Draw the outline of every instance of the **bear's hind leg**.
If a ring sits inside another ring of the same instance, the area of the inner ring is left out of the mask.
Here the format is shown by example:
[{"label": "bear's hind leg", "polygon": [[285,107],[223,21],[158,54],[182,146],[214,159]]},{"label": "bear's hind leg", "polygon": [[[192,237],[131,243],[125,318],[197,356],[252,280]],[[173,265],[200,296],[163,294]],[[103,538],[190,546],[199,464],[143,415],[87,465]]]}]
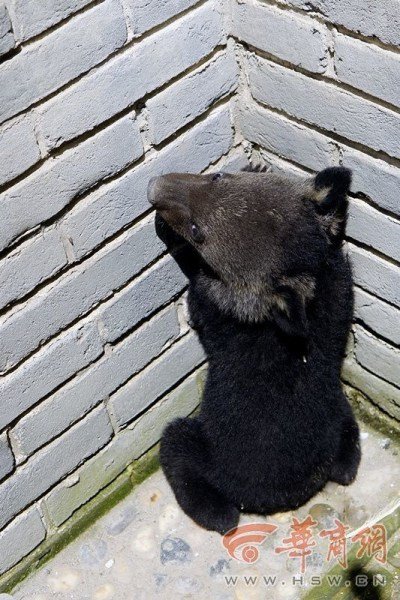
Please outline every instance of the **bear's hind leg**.
[{"label": "bear's hind leg", "polygon": [[348,485],[352,483],[356,477],[361,457],[359,437],[359,429],[357,423],[353,418],[347,417],[343,422],[338,454],[332,468],[329,479],[341,485]]},{"label": "bear's hind leg", "polygon": [[160,456],[161,465],[178,503],[186,514],[201,526],[209,530],[215,530],[222,534],[237,526],[239,518],[239,510],[208,482],[206,474],[210,466],[210,459],[205,438],[199,421],[195,418],[179,418],[168,425],[164,431],[161,441]]}]

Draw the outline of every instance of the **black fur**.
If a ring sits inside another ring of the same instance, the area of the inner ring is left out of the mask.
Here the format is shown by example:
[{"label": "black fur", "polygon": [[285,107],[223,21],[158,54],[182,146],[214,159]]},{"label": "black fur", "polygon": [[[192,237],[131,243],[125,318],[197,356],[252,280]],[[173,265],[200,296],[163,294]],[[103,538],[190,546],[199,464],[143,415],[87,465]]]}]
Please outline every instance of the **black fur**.
[{"label": "black fur", "polygon": [[[189,308],[191,319],[207,354],[209,369],[200,414],[194,418],[177,419],[168,425],[163,433],[160,456],[163,470],[182,509],[201,526],[223,533],[237,525],[241,511],[267,514],[294,509],[305,503],[330,480],[346,485],[354,481],[360,459],[359,430],[340,383],[340,370],[352,316],[352,281],[350,268],[340,246],[345,223],[350,173],[344,169],[327,169],[304,184],[262,172],[227,175],[215,181],[210,176],[170,175],[158,178],[149,184],[149,199],[158,210],[157,229],[189,278]],[[191,237],[192,223],[203,233],[204,241],[199,245]]]}]

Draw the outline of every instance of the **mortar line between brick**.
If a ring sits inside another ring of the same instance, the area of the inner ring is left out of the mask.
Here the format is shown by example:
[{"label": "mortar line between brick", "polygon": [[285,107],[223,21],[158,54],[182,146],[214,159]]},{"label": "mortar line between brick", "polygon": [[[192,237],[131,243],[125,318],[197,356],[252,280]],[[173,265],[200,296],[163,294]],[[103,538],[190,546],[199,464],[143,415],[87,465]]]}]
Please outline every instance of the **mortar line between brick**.
[{"label": "mortar line between brick", "polygon": [[[125,225],[101,243],[79,258],[76,258],[74,262],[68,262],[51,276],[42,281],[27,293],[4,306],[0,311],[0,325],[2,325],[2,321],[4,317],[8,317],[16,312],[33,297],[40,291],[58,280],[63,276],[89,259],[113,242],[124,235],[128,230],[132,229],[146,219],[151,213],[152,209],[145,210],[137,217]],[[47,227],[41,229],[48,232],[55,224],[53,223]],[[23,239],[24,242],[29,240]],[[6,256],[3,260],[7,260]],[[13,247],[12,251],[16,250]]]},{"label": "mortar line between brick", "polygon": [[[117,436],[114,432],[106,444],[87,457],[70,472],[66,474],[51,486],[47,490],[25,506],[0,529],[0,533],[6,528],[20,515],[33,506],[38,504],[40,502],[57,486],[75,473],[85,464],[108,446]],[[89,414],[99,407],[94,407],[90,412],[85,415],[77,422],[74,424],[76,425],[86,418],[87,418]],[[185,378],[185,379],[195,372],[200,371],[203,365],[203,364],[197,367],[189,374]],[[141,417],[137,416],[129,425],[129,429],[133,424]],[[159,398],[157,402],[159,402],[167,395],[163,393],[163,396]],[[179,386],[178,384],[172,388],[169,393]],[[102,488],[95,493],[100,492]],[[131,459],[136,460],[140,458],[139,456],[137,459]],[[155,404],[151,405],[155,407]],[[36,455],[32,455],[33,458]],[[146,450],[143,454],[147,452]],[[119,476],[117,475],[115,479]]]},{"label": "mortar line between brick", "polygon": [[369,295],[378,300],[384,304],[390,307],[399,311],[400,311],[400,307],[389,300],[384,298],[379,297],[379,296],[370,289],[365,287],[361,284],[359,283],[355,283],[353,288],[357,288],[365,292]]},{"label": "mortar line between brick", "polygon": [[[234,154],[238,149],[242,148],[244,152],[243,146],[243,142],[235,142],[229,150],[207,166],[202,172],[202,173],[206,173],[210,172],[216,165],[217,167],[220,162],[223,163],[224,159],[229,157],[231,155],[229,154]],[[221,168],[223,168],[223,164],[222,165],[221,163]]]},{"label": "mortar line between brick", "polygon": [[372,247],[367,244],[353,238],[348,237],[347,239],[355,246],[359,248],[368,252],[376,257],[397,268],[400,268],[400,261],[394,259],[386,255],[382,252]]},{"label": "mortar line between brick", "polygon": [[260,107],[268,110],[285,118],[290,121],[302,126],[303,128],[312,130],[322,135],[328,139],[339,144],[342,144],[358,151],[370,157],[380,160],[393,167],[400,168],[400,159],[391,156],[382,151],[376,151],[358,142],[356,142],[335,133],[327,129],[324,129],[316,125],[303,120],[286,112],[259,101],[252,96],[252,100]]},{"label": "mortar line between brick", "polygon": [[[377,404],[374,400],[371,395],[368,394],[368,391],[360,389],[360,387],[353,382],[350,378],[345,376],[345,373],[341,373],[341,380],[346,384],[356,390],[362,395],[368,398],[369,401],[373,406],[375,408],[382,412],[391,419],[396,419],[390,413],[386,411],[384,406]],[[360,364],[357,360],[353,354],[354,363],[364,371],[372,375],[378,379],[378,380],[387,384],[392,385],[388,382],[374,373],[373,373]]]},{"label": "mortar line between brick", "polygon": [[[0,57],[0,68],[5,64],[10,61],[21,53],[21,47],[19,46],[15,46],[17,47],[12,48],[7,52]],[[4,122],[6,122],[12,119],[6,119],[8,120]]]},{"label": "mortar line between brick", "polygon": [[[89,74],[95,72],[116,57],[128,51],[135,45],[139,45],[144,40],[150,37],[154,34],[166,28],[170,25],[194,11],[209,2],[209,0],[199,0],[198,3],[190,7],[178,15],[174,16],[169,19],[145,32],[140,36],[135,38],[119,47],[102,60],[81,73],[45,96],[39,100],[35,101],[26,108],[14,114],[10,117],[0,123],[1,126],[6,125],[13,120],[18,117],[41,105],[66,90]],[[101,4],[106,0],[100,0]]]},{"label": "mortar line between brick", "polygon": [[[81,322],[92,320],[94,312],[112,299],[117,294],[121,292],[136,279],[140,277],[160,260],[168,253],[164,251],[137,273],[131,278],[120,286],[111,291],[108,295],[94,304],[86,311],[78,316],[69,323],[45,340],[42,341],[39,345],[6,371],[1,372],[0,376],[7,376],[15,371],[23,365],[29,359],[59,336],[68,331]],[[115,343],[119,342],[119,338],[114,342]]]},{"label": "mortar line between brick", "polygon": [[[80,202],[103,186],[121,178],[127,173],[143,164],[154,155],[152,151],[158,152],[171,143],[198,124],[207,120],[214,110],[225,104],[229,105],[232,93],[211,105],[207,111],[180,129],[174,134],[165,140],[156,148],[152,148],[146,153],[123,169],[106,179],[102,180],[97,184],[76,197],[54,216],[40,224],[40,231],[46,231],[55,225],[58,226],[65,215]],[[50,277],[46,279],[20,298],[14,300],[0,310],[0,320],[18,309],[39,291],[88,259],[146,218],[152,211],[150,207],[133,220],[125,225],[116,232],[76,261],[68,263]],[[21,244],[33,238],[38,233],[38,229],[34,228],[16,240],[0,253],[0,260],[6,260],[10,253],[14,252]],[[212,166],[211,162],[206,168]]]},{"label": "mortar line between brick", "polygon": [[312,175],[317,172],[293,160],[277,154],[269,150],[258,143],[252,141],[253,148],[260,152],[264,151],[266,153],[276,157],[289,165],[301,170],[306,174]]},{"label": "mortar line between brick", "polygon": [[35,34],[27,39],[24,40],[18,44],[18,48],[22,50],[39,41],[45,38],[50,34],[59,29],[71,21],[76,17],[84,13],[89,12],[93,8],[97,6],[106,2],[106,0],[92,0],[91,2],[72,13],[63,18],[62,20],[55,23],[39,33]]},{"label": "mortar line between brick", "polygon": [[10,429],[8,426],[1,432],[1,435],[5,434],[9,447],[11,450],[13,456],[14,462],[12,470],[4,475],[3,477],[0,477],[0,486],[15,472],[17,467],[16,456],[11,442]]},{"label": "mortar line between brick", "polygon": [[[106,450],[107,446],[112,443],[113,440],[124,431],[122,430],[118,432],[118,434],[113,436],[111,440],[101,449],[94,455],[87,459],[72,472],[70,473],[64,478],[51,487],[48,491],[37,500],[34,502],[42,502],[46,495],[48,494],[65,479],[72,476],[88,462],[101,452]],[[179,387],[184,380],[191,376],[201,373],[205,363],[198,366],[183,378],[183,380],[171,387],[170,391],[158,398],[156,403],[161,401],[169,394]],[[92,498],[100,492],[116,479],[117,479],[120,473],[119,473],[109,482],[99,488]],[[158,444],[158,441],[146,450],[138,457],[131,460],[137,461],[152,448]],[[133,421],[129,423],[128,429],[131,428],[135,421],[139,419],[138,415]],[[90,499],[90,498],[81,505],[84,506]],[[60,526],[63,527],[65,522]],[[59,530],[59,527],[55,528]]]},{"label": "mortar line between brick", "polygon": [[365,91],[342,81],[334,78],[327,73],[316,73],[294,64],[275,55],[259,48],[239,38],[235,38],[236,42],[241,45],[248,52],[252,52],[258,57],[305,76],[317,81],[323,82],[336,88],[347,92],[370,103],[390,111],[396,114],[400,114],[400,107],[382,99],[372,95]]},{"label": "mortar line between brick", "polygon": [[[359,366],[367,372],[381,380],[385,382],[397,390],[400,390],[400,387],[394,383],[384,377],[380,374],[378,374],[372,371],[367,367],[358,361],[356,357],[356,356],[355,352],[353,355],[356,362]],[[386,341],[381,338],[378,338],[374,332],[373,337],[376,338],[381,341]],[[361,328],[367,331],[364,326]],[[396,348],[397,347],[393,346],[392,347],[396,349]]]},{"label": "mortar line between brick", "polygon": [[396,45],[387,44],[378,39],[379,38],[369,37],[365,35],[359,34],[355,31],[353,31],[340,24],[332,23],[332,27],[339,33],[345,35],[350,38],[355,39],[364,43],[372,47],[377,47],[385,51],[390,52],[397,55],[400,54],[400,47],[394,46]]},{"label": "mortar line between brick", "polygon": [[360,192],[356,193],[351,193],[350,196],[362,201],[365,204],[376,210],[383,215],[389,217],[393,220],[400,223],[400,215],[391,211],[380,206],[371,198],[367,194]]},{"label": "mortar line between brick", "polygon": [[[84,13],[88,12],[93,8],[98,5],[105,3],[108,0],[94,0],[88,4],[75,12],[74,12],[45,30],[28,39],[23,41],[20,45],[21,48],[26,47],[37,41],[45,38],[49,34],[65,25],[67,22],[71,21],[76,17]],[[209,2],[209,0],[199,0],[196,4],[192,5],[181,11],[176,13],[167,19],[145,31],[136,37],[132,38],[129,42],[125,43],[124,48],[128,47],[133,42],[140,42],[146,37],[170,24],[205,3]],[[124,4],[121,0],[118,1],[125,17]],[[128,25],[125,18],[124,19],[127,31],[129,34]]]},{"label": "mortar line between brick", "polygon": [[[400,349],[399,345],[396,344],[391,340],[380,333],[377,332],[367,324],[360,318],[356,317],[353,321],[354,324],[366,331],[379,341],[381,341],[388,345],[392,348],[396,350]],[[396,387],[400,387],[393,383],[390,384]],[[399,307],[396,308],[400,311]]]},{"label": "mortar line between brick", "polygon": [[366,35],[350,29],[345,26],[330,20],[323,12],[316,9],[308,11],[302,9],[296,6],[288,4],[282,4],[276,0],[256,0],[259,5],[273,6],[280,9],[285,12],[298,14],[299,16],[308,17],[323,25],[332,26],[342,33],[347,36],[380,48],[387,51],[395,53],[400,53],[400,48],[393,44],[389,44],[382,41],[376,37]]},{"label": "mortar line between brick", "polygon": [[207,362],[205,358],[204,360],[190,370],[175,383],[160,394],[159,394],[157,398],[144,408],[128,422],[122,427],[116,431],[116,434],[130,428],[134,422],[148,412],[152,408],[161,400],[172,392],[197,370],[202,368]]},{"label": "mortar line between brick", "polygon": [[[42,494],[26,505],[14,516],[10,519],[7,522],[0,530],[0,534],[11,523],[20,515],[27,510],[32,506],[38,503],[42,498],[48,494],[50,490],[70,476],[80,467],[93,457],[110,443],[115,437],[114,431],[112,428],[112,434],[110,438],[107,443],[102,446],[86,457],[70,472],[66,474],[53,485]],[[82,416],[71,428],[78,425],[90,415],[99,408],[96,406],[88,413]],[[12,475],[16,475],[18,473],[19,467],[22,468],[29,462],[25,460],[25,462],[18,466]],[[55,438],[49,445],[53,442],[59,438]],[[35,454],[28,458],[34,458]],[[107,418],[109,418],[108,413],[107,414]]]},{"label": "mortar line between brick", "polygon": [[224,105],[229,106],[231,99],[235,92],[231,92],[226,95],[217,99],[211,106],[209,106],[207,110],[190,122],[177,129],[170,135],[158,144],[153,144],[153,149],[160,152],[163,148],[176,140],[177,136],[180,136],[189,131],[197,124],[206,120],[214,110],[216,110]]},{"label": "mortar line between brick", "polygon": [[[12,430],[17,423],[43,402],[44,402],[50,398],[64,387],[68,385],[74,378],[79,376],[96,364],[106,356],[104,350],[96,359],[78,370],[57,386],[52,390],[44,395],[36,402],[22,412],[5,426],[0,433],[2,433],[8,429]],[[113,349],[121,344],[123,344],[128,337],[136,332],[145,324],[158,317],[161,313],[169,310],[182,296],[184,292],[179,291],[170,298],[149,315],[141,319],[127,331],[125,332],[116,340],[110,345]],[[132,283],[132,279],[129,283]],[[35,350],[33,354],[38,350]],[[7,375],[11,372],[10,370]]]},{"label": "mortar line between brick", "polygon": [[[78,147],[82,143],[97,135],[123,118],[131,114],[134,121],[137,120],[144,104],[150,99],[156,96],[163,91],[191,74],[221,54],[226,50],[226,45],[216,45],[211,52],[204,56],[197,62],[145,95],[138,99],[133,101],[130,105],[86,131],[50,150],[47,155],[43,157],[28,169],[18,175],[0,186],[0,194],[4,193],[37,171],[52,159],[59,158],[66,152]],[[165,140],[160,145],[164,144]]]},{"label": "mortar line between brick", "polygon": [[[167,388],[162,391],[151,404],[148,405],[132,417],[133,418],[119,428],[115,421],[114,416],[112,413],[109,406],[110,398],[120,391],[124,387],[128,385],[145,371],[153,367],[164,359],[166,354],[174,349],[179,344],[188,338],[192,330],[188,330],[187,332],[181,333],[163,348],[161,352],[155,356],[141,369],[135,373],[133,373],[123,382],[118,385],[108,396],[104,401],[105,406],[110,417],[110,420],[116,434],[128,428],[132,422],[148,411],[158,400],[167,395],[180,384],[197,369],[204,364],[205,360],[190,369],[175,382]],[[172,303],[175,304],[176,300]]]},{"label": "mortar line between brick", "polygon": [[[110,393],[100,398],[74,421],[70,422],[67,427],[37,447],[31,455],[25,456],[23,460],[18,463],[17,468],[25,464],[38,452],[43,449],[51,443],[60,438],[75,425],[80,422],[96,408],[103,404],[114,430],[114,433],[118,433],[114,426],[113,420],[107,405],[109,397],[114,394],[121,388],[133,379],[138,376],[146,369],[155,363],[160,359],[179,342],[188,335],[189,331],[167,342],[167,343],[157,355],[152,356],[151,360],[136,372],[131,374]],[[53,391],[38,401],[35,405],[30,407],[23,415],[19,415],[13,425],[6,426],[12,431],[24,417],[28,416],[36,409],[50,400],[54,394],[65,386],[65,381],[57,391]],[[74,379],[78,379],[83,374],[107,359],[107,357],[104,353],[91,363],[73,375],[68,381],[68,383],[73,383]],[[177,301],[174,296],[169,303],[161,307],[147,318],[142,320],[141,324],[134,328],[131,334],[169,308]],[[113,344],[113,348],[124,341],[125,337],[117,343]],[[10,444],[13,450],[19,450],[15,444]]]},{"label": "mortar line between brick", "polygon": [[[399,214],[382,207],[375,201],[366,194],[362,192],[350,192],[349,197],[362,201],[366,205],[372,208],[381,214],[390,218],[400,223],[400,216]],[[265,148],[258,143],[251,142],[253,148],[257,151],[277,158],[283,162],[300,170],[307,174],[314,174],[317,172],[293,160],[273,152]]]},{"label": "mortar line between brick", "polygon": [[[130,113],[135,114],[135,121],[138,118],[146,102],[193,73],[198,69],[210,62],[220,54],[226,50],[226,45],[218,45],[213,48],[211,52],[205,55],[197,62],[162,84],[133,102],[126,108],[105,120],[89,130],[64,143],[50,151],[49,156],[57,157],[62,155],[66,151],[79,146],[83,141],[92,137]],[[166,138],[160,145],[163,145],[168,142]],[[192,120],[188,125],[194,122]]]}]

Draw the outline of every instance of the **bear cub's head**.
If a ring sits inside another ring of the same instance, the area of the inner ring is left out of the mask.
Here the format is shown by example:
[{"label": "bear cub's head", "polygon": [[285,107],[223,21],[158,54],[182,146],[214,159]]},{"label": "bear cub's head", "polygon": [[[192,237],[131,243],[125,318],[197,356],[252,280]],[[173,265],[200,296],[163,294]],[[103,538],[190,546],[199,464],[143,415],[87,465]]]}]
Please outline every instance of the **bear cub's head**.
[{"label": "bear cub's head", "polygon": [[303,181],[266,172],[243,172],[232,174],[221,172],[203,175],[173,173],[153,178],[148,185],[148,199],[162,219],[194,248],[208,267],[206,291],[223,311],[247,322],[259,322],[272,316],[286,333],[302,336],[306,334],[306,310],[308,302],[313,298],[318,274],[325,264],[329,253],[339,247],[343,238],[347,212],[347,195],[351,180],[351,171],[341,167],[331,167]]}]

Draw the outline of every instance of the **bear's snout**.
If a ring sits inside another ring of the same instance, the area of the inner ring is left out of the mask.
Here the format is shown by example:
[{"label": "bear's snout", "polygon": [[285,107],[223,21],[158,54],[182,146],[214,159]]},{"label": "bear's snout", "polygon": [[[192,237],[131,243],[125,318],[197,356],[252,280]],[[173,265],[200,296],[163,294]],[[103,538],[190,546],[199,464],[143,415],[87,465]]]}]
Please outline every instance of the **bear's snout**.
[{"label": "bear's snout", "polygon": [[147,196],[149,203],[156,207],[157,207],[157,197],[159,197],[159,193],[160,181],[161,178],[156,176],[157,177],[152,177],[149,181],[147,191]]}]

